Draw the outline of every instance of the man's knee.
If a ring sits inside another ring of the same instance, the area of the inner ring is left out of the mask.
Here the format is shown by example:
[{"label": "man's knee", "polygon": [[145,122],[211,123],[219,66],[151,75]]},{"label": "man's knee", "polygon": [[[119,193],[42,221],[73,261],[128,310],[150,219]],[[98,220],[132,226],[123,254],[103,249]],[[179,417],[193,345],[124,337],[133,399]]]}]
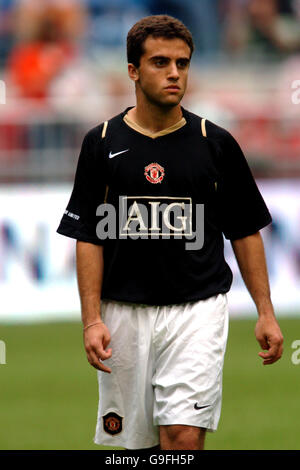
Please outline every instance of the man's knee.
[{"label": "man's knee", "polygon": [[192,426],[176,425],[172,425],[168,426],[160,426],[160,441],[161,449],[172,450],[202,450],[204,447],[206,429]]}]

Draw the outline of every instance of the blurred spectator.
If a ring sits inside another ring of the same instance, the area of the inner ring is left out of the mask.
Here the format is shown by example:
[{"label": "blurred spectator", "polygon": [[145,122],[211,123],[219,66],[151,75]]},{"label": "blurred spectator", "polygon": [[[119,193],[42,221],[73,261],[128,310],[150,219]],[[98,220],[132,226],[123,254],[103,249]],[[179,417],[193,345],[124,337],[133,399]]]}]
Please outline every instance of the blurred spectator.
[{"label": "blurred spectator", "polygon": [[60,38],[71,40],[80,39],[85,29],[86,17],[86,13],[85,2],[81,0],[19,0],[15,2],[14,14],[15,34],[18,41],[32,40],[39,33],[40,27],[40,23],[48,19],[55,23]]},{"label": "blurred spectator", "polygon": [[227,12],[225,22],[225,43],[229,52],[233,54],[249,56],[251,53],[255,58],[272,59],[277,59],[285,57],[289,54],[300,50],[300,33],[299,20],[292,9],[289,1],[281,2],[277,0],[230,0],[226,2],[228,11]]},{"label": "blurred spectator", "polygon": [[12,11],[14,4],[14,0],[0,0],[0,68],[4,64],[12,46],[14,38],[12,20]]},{"label": "blurred spectator", "polygon": [[128,31],[134,23],[138,21],[142,17],[150,14],[149,6],[152,0],[111,0],[108,2],[105,0],[86,0],[90,15],[90,23],[87,32],[87,37],[89,45],[93,49],[106,47],[113,48],[124,47],[126,43],[126,39]]},{"label": "blurred spectator", "polygon": [[151,13],[156,14],[168,14],[176,17],[185,23],[192,33],[195,45],[195,56],[210,60],[219,52],[220,46],[220,13],[219,15],[220,0],[189,0],[184,1],[180,0],[152,0],[151,5]]},{"label": "blurred spectator", "polygon": [[83,19],[81,3],[69,0],[58,2],[54,0],[39,2],[35,0],[23,0],[16,5],[15,14],[15,23],[16,43],[9,56],[6,69],[7,79],[10,87],[14,87],[16,95],[27,98],[43,99],[47,97],[49,88],[54,79],[76,58],[76,44],[74,40],[80,35],[83,27]]}]

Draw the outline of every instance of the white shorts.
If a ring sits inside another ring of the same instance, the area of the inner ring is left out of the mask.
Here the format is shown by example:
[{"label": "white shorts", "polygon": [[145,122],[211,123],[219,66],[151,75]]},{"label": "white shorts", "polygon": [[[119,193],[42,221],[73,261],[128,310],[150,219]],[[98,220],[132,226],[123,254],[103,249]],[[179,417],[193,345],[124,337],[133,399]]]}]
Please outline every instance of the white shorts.
[{"label": "white shorts", "polygon": [[216,431],[221,410],[223,364],[228,332],[228,317],[227,298],[225,294],[220,294],[208,299],[190,303],[165,306],[145,306],[111,301],[102,303],[102,317],[111,334],[112,357],[104,362],[112,369],[111,375],[97,370],[99,386],[99,404],[96,431],[94,442],[103,445],[133,449],[153,447],[159,444],[159,426],[179,424],[205,428],[210,431]]}]

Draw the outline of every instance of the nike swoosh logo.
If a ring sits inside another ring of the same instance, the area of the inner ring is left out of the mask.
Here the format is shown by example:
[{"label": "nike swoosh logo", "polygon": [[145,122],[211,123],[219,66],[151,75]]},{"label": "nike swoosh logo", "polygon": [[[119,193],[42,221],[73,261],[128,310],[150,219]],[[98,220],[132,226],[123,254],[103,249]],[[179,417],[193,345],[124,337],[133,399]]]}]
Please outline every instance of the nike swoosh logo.
[{"label": "nike swoosh logo", "polygon": [[198,410],[212,406],[210,405],[198,406],[197,401],[194,406],[194,409]]},{"label": "nike swoosh logo", "polygon": [[129,151],[129,149],[128,149],[115,153],[110,152],[109,154],[109,158],[114,158],[116,156]]}]

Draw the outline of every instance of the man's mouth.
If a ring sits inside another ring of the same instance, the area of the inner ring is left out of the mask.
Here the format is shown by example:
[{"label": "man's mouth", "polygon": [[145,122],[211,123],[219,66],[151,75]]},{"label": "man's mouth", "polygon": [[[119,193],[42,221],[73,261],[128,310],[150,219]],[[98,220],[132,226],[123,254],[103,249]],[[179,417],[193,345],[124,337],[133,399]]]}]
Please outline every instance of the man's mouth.
[{"label": "man's mouth", "polygon": [[171,85],[165,88],[166,89],[172,91],[176,91],[180,90],[180,87],[176,85]]}]

